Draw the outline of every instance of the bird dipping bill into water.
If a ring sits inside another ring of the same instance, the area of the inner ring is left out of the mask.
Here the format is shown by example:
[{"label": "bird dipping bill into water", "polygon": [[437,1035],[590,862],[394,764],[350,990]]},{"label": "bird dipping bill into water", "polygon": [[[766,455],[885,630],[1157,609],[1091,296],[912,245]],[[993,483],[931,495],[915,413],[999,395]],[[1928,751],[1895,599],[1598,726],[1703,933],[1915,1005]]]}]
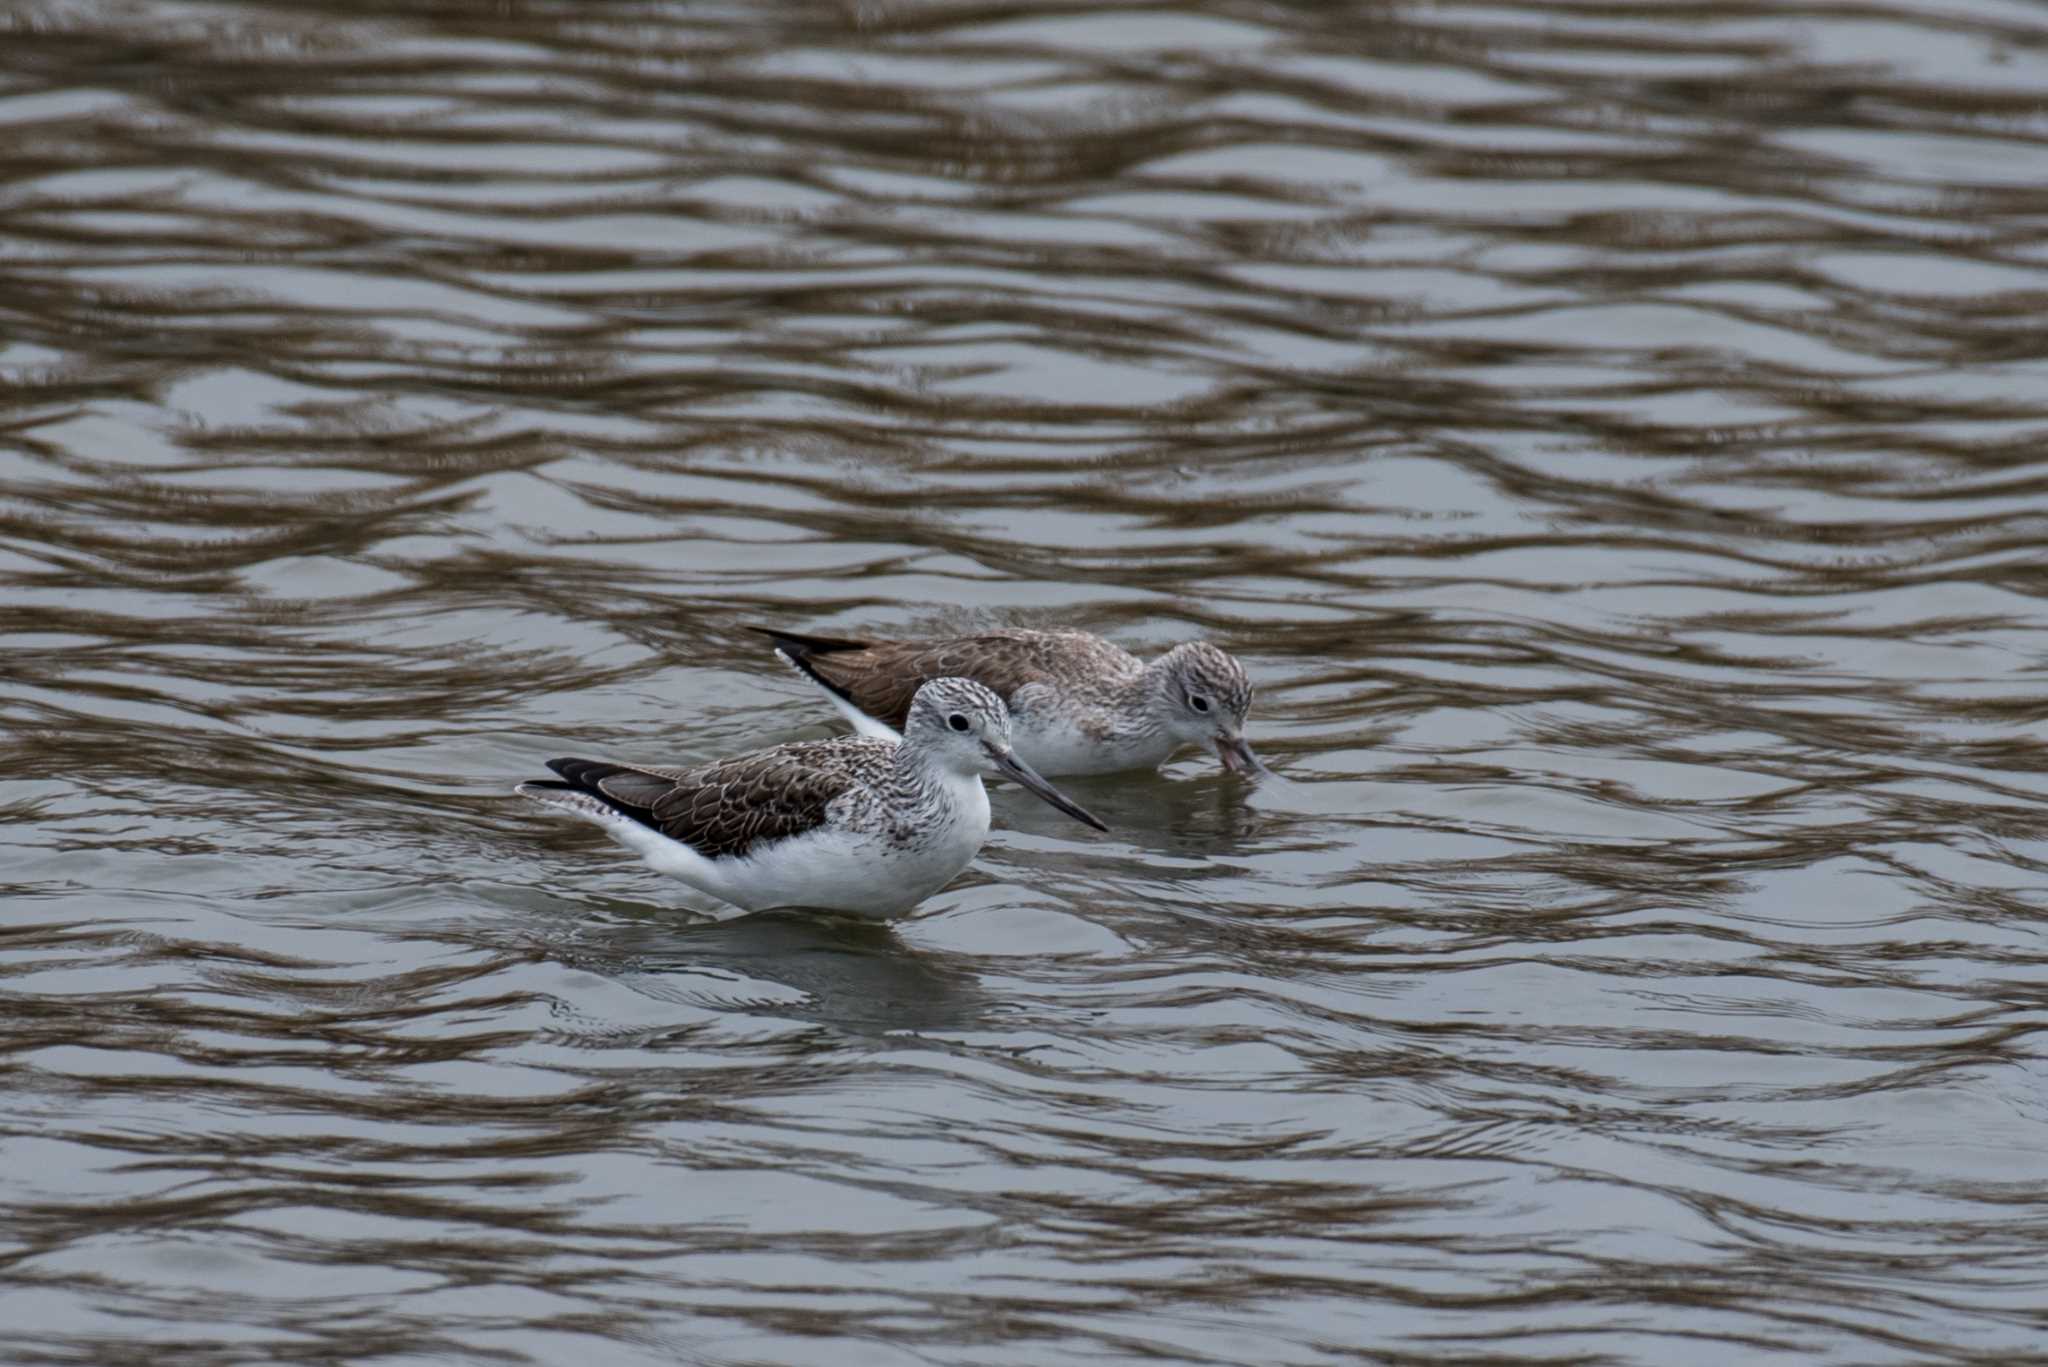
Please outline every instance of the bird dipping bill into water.
[{"label": "bird dipping bill into water", "polygon": [[970,677],[994,691],[1009,707],[1017,752],[1035,769],[1051,776],[1076,776],[1155,768],[1186,744],[1211,749],[1227,771],[1270,774],[1242,735],[1253,690],[1246,671],[1233,656],[1206,642],[1184,642],[1147,664],[1098,636],[1076,631],[996,630],[975,635],[918,641],[863,641],[807,636],[765,628],[751,628],[772,640],[782,658],[817,686],[860,734],[888,738],[901,728],[914,696],[926,679],[947,676]]},{"label": "bird dipping bill into water", "polygon": [[900,915],[952,880],[971,862],[989,830],[990,811],[982,776],[995,773],[1013,779],[1054,807],[1101,831],[1104,824],[1059,792],[1012,752],[1011,720],[1002,702],[991,690],[964,678],[938,678],[915,690],[900,741],[853,737],[786,744],[691,768],[660,768],[575,759],[549,761],[560,778],[519,784],[518,794],[599,825],[656,869],[746,910],[802,906],[882,918]]}]

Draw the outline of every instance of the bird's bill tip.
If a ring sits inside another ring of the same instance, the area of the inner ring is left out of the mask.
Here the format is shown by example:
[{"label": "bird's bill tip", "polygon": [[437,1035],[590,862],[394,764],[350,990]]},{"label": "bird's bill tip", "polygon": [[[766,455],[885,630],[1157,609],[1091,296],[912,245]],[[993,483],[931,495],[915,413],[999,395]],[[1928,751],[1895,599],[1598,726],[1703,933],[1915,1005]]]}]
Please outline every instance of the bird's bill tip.
[{"label": "bird's bill tip", "polygon": [[1273,777],[1273,771],[1260,759],[1241,735],[1216,737],[1214,748],[1221,765],[1227,772],[1248,774],[1256,778]]},{"label": "bird's bill tip", "polygon": [[1067,797],[1008,749],[992,753],[996,764],[1001,771],[1053,807],[1101,832],[1107,833],[1109,829],[1105,823]]}]

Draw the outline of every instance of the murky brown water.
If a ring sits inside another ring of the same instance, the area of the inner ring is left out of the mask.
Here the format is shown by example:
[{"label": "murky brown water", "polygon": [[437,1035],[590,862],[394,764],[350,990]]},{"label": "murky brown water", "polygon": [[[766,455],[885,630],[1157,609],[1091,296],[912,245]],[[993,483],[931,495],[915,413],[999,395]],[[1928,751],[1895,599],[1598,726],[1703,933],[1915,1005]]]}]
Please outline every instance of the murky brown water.
[{"label": "murky brown water", "polygon": [[[2048,21],[2028,5],[1026,5],[26,4],[0,9],[0,1356],[17,1363],[1800,1363],[2048,1361],[2048,557]],[[976,870],[892,931],[773,916],[707,923],[691,893],[508,794],[556,753],[683,761],[830,728],[742,627],[904,631],[984,617],[1079,624],[1142,648],[1204,633],[1243,655],[1262,684],[1252,736],[1287,778],[1251,791],[1200,760],[1072,790],[1117,828],[1100,839],[1010,790]]]}]

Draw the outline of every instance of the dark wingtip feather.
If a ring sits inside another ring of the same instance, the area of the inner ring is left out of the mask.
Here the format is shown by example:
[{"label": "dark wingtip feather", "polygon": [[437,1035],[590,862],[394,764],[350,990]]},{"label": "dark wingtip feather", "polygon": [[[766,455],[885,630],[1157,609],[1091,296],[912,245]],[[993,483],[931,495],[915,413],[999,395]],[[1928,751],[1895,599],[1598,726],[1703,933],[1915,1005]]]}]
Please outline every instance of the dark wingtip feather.
[{"label": "dark wingtip feather", "polygon": [[773,628],[748,626],[744,629],[769,638],[781,649],[796,657],[858,651],[868,649],[872,643],[850,639],[806,635],[788,632]]},{"label": "dark wingtip feather", "polygon": [[[623,775],[650,778],[629,766],[602,761],[564,757],[546,761],[547,767],[561,776],[560,780],[532,780],[520,786],[543,791],[565,791],[579,793],[594,799],[618,813],[653,829],[661,829],[651,816],[651,802],[635,802],[631,793],[622,795],[617,791],[607,791],[603,783]],[[666,780],[654,780],[665,786]]]},{"label": "dark wingtip feather", "polygon": [[794,635],[767,628],[748,628],[770,638],[776,645],[779,654],[797,670],[821,688],[852,706],[857,706],[849,689],[822,674],[810,663],[813,656],[868,649],[868,643],[829,638]]},{"label": "dark wingtip feather", "polygon": [[587,789],[619,766],[603,762],[586,760],[573,757],[562,757],[546,761],[546,766],[567,781],[565,786]]}]

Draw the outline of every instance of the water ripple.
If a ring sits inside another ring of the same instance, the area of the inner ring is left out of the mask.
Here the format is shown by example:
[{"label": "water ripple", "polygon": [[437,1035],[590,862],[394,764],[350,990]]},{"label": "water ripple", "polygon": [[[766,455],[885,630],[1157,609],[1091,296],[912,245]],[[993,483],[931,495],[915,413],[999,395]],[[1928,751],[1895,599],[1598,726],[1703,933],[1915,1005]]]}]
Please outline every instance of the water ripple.
[{"label": "water ripple", "polygon": [[[853,1336],[873,1362],[2015,1362],[2042,1340],[2043,1055],[2042,569],[2044,50],[2034,15],[1997,1],[1833,7],[1182,5],[218,5],[60,0],[0,15],[0,759],[0,1060],[14,1104],[0,1126],[0,1311],[19,1361],[836,1362]],[[507,793],[556,753],[690,760],[831,728],[746,626],[912,633],[995,621],[1078,624],[1146,650],[1203,634],[1244,656],[1259,685],[1252,731],[1284,777],[1248,790],[1200,759],[1075,790],[1116,832],[1097,841],[998,790],[995,836],[971,873],[891,930],[779,915],[734,919]]]}]

